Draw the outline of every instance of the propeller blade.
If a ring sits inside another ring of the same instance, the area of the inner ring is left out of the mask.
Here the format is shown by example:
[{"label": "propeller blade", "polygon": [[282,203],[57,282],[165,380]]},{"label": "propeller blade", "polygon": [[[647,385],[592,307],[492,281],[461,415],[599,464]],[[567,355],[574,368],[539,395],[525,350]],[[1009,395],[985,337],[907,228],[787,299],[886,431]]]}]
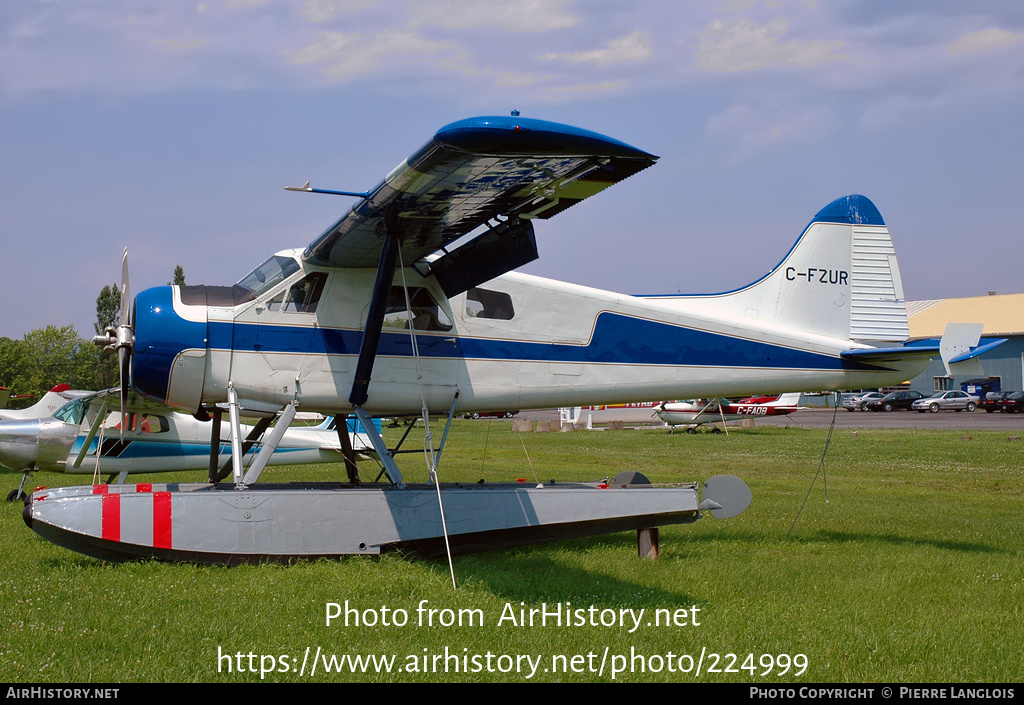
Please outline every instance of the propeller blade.
[{"label": "propeller blade", "polygon": [[131,296],[128,265],[127,247],[125,247],[122,262],[122,272],[120,318],[119,322],[121,326],[130,325],[131,321],[131,309],[133,302]]},{"label": "propeller blade", "polygon": [[128,389],[130,382],[130,361],[131,351],[126,348],[122,347],[118,349],[119,365],[120,389],[120,419],[121,417],[120,430],[121,440],[123,441],[124,432],[127,425],[127,415]]},{"label": "propeller blade", "polygon": [[131,366],[134,344],[134,336],[132,314],[133,300],[131,296],[128,262],[127,247],[125,247],[122,260],[121,302],[116,347],[119,364],[120,402],[120,432],[122,441],[127,423],[128,415],[127,411],[128,393],[131,382]]}]

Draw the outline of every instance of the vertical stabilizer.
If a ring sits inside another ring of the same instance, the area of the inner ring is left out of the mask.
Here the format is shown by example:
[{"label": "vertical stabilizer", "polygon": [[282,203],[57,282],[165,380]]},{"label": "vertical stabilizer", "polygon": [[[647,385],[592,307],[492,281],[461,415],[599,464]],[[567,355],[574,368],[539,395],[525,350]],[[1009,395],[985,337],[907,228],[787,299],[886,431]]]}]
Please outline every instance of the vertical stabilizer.
[{"label": "vertical stabilizer", "polygon": [[662,298],[682,309],[712,313],[729,318],[761,322],[768,326],[785,328],[838,339],[868,342],[903,341],[909,334],[901,276],[889,232],[877,208],[865,196],[851,195],[833,201],[816,215],[781,263],[761,279],[741,289],[721,294]]}]

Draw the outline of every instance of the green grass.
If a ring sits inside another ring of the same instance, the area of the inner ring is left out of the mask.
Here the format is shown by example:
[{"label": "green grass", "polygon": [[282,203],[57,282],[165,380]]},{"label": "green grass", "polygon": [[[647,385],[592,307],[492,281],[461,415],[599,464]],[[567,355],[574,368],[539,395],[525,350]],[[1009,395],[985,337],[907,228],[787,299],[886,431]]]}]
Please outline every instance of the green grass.
[{"label": "green grass", "polygon": [[[746,480],[755,497],[750,509],[733,519],[661,528],[661,559],[651,562],[637,559],[633,533],[455,558],[458,591],[451,588],[447,564],[400,556],[223,568],[156,563],[106,564],[48,544],[23,526],[20,503],[0,505],[4,550],[0,555],[0,682],[259,681],[260,673],[230,671],[217,654],[247,654],[287,656],[297,672],[305,653],[395,655],[402,672],[332,673],[267,673],[266,681],[522,681],[523,673],[409,673],[409,656],[466,655],[527,655],[545,659],[532,681],[610,681],[611,655],[662,657],[708,654],[737,654],[734,669],[765,654],[807,655],[806,673],[761,676],[762,669],[707,673],[707,655],[700,674],[669,672],[666,661],[653,659],[657,671],[617,673],[620,681],[871,682],[1013,682],[1024,672],[1024,572],[1020,563],[1024,537],[1024,443],[1007,441],[1006,433],[919,431],[837,431],[826,459],[828,503],[822,476],[814,483],[826,430],[760,428],[721,435],[635,431],[515,435],[506,420],[455,423],[441,467],[442,480],[595,479],[639,469],[657,482],[683,482],[729,472]],[[569,602],[573,608],[646,610],[641,627],[497,625],[505,606],[532,608]],[[407,610],[406,626],[325,625],[326,603],[347,601],[361,610]],[[415,611],[423,599],[433,609],[476,609],[484,625],[419,627]],[[343,474],[337,466],[268,469],[264,480],[337,479]],[[699,607],[699,626],[646,626],[652,610]],[[408,480],[424,478],[422,457],[411,453],[399,461]],[[579,672],[547,672],[555,655],[580,656]],[[40,474],[34,484],[80,484],[84,479]],[[609,656],[602,675],[586,669],[599,666],[607,647]],[[10,488],[18,476],[4,474]]]}]

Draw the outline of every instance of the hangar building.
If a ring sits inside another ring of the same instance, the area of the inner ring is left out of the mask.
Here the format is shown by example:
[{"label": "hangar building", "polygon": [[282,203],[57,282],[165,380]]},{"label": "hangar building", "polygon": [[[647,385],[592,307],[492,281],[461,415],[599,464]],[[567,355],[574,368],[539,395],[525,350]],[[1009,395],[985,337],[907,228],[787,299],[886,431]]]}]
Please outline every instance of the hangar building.
[{"label": "hangar building", "polygon": [[970,383],[976,390],[968,392],[983,397],[985,392],[997,389],[1004,391],[1019,391],[1024,389],[1024,293],[910,302],[906,304],[911,340],[940,339],[948,322],[980,323],[984,325],[982,338],[1008,338],[1007,342],[980,356],[984,373],[980,378],[963,376],[948,377],[940,359],[933,360],[925,371],[911,381],[910,388],[927,395],[944,389],[961,389],[965,383]]}]

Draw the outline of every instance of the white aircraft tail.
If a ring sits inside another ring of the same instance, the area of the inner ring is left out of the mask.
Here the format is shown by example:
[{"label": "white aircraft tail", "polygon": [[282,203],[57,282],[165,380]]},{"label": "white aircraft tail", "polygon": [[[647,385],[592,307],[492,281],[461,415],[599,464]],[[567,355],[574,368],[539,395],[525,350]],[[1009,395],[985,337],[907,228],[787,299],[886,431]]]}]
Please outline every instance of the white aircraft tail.
[{"label": "white aircraft tail", "polygon": [[787,393],[780,395],[778,399],[769,403],[773,406],[795,406],[799,405],[800,399],[803,393],[798,392],[794,393]]},{"label": "white aircraft tail", "polygon": [[867,342],[905,340],[909,334],[901,275],[889,233],[876,207],[865,196],[851,195],[833,201],[816,215],[782,262],[761,279],[738,290],[713,295],[664,297],[665,301],[684,309],[693,309],[741,319],[748,325],[755,319],[769,326],[778,326],[835,338]]},{"label": "white aircraft tail", "polygon": [[0,420],[23,420],[49,417],[68,402],[69,398],[57,393],[71,389],[66,385],[58,385],[46,393],[37,403],[30,407],[18,410],[6,409],[0,410]]}]

